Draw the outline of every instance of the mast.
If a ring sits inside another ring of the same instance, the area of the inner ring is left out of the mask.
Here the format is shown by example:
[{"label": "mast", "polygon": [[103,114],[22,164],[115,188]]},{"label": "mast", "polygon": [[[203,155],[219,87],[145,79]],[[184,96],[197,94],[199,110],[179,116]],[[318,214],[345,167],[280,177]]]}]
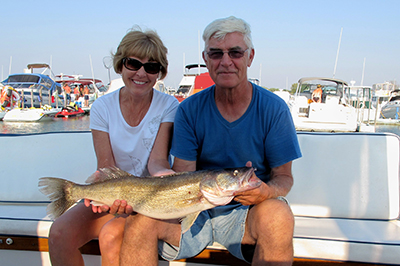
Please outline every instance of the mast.
[{"label": "mast", "polygon": [[333,75],[333,78],[335,78],[336,70],[338,59],[340,49],[342,34],[343,30],[343,26],[341,29],[339,41],[337,52],[335,63]]}]

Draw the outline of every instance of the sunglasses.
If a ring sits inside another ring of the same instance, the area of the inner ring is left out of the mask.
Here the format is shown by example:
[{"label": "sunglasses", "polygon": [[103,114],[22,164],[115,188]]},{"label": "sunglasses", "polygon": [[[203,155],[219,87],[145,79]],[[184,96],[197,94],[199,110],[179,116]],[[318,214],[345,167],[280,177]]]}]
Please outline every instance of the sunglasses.
[{"label": "sunglasses", "polygon": [[131,58],[123,58],[123,60],[122,61],[124,66],[129,70],[133,71],[137,71],[143,66],[145,71],[149,74],[158,74],[161,69],[161,64],[157,62],[148,62],[143,64],[143,63],[138,60]]},{"label": "sunglasses", "polygon": [[221,50],[212,50],[208,52],[207,53],[207,54],[210,59],[217,60],[222,59],[224,53],[228,53],[229,57],[232,59],[237,59],[242,58],[247,50],[250,50],[248,49],[244,50],[232,50],[225,52]]}]

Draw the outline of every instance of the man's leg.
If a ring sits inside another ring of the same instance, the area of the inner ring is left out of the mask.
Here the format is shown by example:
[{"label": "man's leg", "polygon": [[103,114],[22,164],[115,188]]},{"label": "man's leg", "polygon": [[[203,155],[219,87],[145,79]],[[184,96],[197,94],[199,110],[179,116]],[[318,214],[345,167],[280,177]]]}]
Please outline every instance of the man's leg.
[{"label": "man's leg", "polygon": [[101,253],[102,261],[102,266],[111,265],[119,265],[119,256],[121,248],[123,237],[125,225],[126,217],[119,216],[121,217],[116,217],[105,224],[102,228],[99,235],[99,245]]},{"label": "man's leg", "polygon": [[128,217],[125,226],[124,237],[122,243],[120,257],[120,265],[140,265],[144,266],[149,265],[155,266],[158,265],[158,240],[160,239],[175,246],[179,246],[179,244],[181,233],[181,226],[178,221],[169,221],[153,219],[139,214],[137,215]]},{"label": "man's leg", "polygon": [[246,222],[246,228],[242,243],[245,245],[255,245],[255,250],[253,258],[252,265],[292,265],[293,259],[293,242],[294,218],[290,208],[285,202],[275,199],[271,199],[263,202],[250,209],[248,215]]}]

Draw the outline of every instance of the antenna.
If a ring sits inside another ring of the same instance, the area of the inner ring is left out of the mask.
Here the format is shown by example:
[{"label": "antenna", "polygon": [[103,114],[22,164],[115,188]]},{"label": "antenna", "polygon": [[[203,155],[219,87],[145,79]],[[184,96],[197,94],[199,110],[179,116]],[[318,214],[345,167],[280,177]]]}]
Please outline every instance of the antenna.
[{"label": "antenna", "polygon": [[341,29],[339,41],[337,52],[335,63],[333,75],[333,78],[335,78],[337,63],[340,49],[342,34],[343,30],[343,26]]},{"label": "antenna", "polygon": [[365,68],[366,58],[364,58],[363,67],[362,75],[361,82],[361,86],[363,86],[364,74]]}]

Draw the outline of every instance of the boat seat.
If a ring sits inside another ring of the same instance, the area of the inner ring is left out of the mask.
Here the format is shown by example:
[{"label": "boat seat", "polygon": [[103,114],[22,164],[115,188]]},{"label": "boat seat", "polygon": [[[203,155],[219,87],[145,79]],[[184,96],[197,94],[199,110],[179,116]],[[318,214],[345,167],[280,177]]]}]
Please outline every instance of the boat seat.
[{"label": "boat seat", "polygon": [[[394,264],[398,264],[400,260],[399,179],[399,138],[392,134],[366,133],[313,133],[299,132],[298,135],[303,157],[293,162],[294,185],[287,197],[290,202],[295,217],[294,248],[295,256],[299,258],[321,259]],[[8,153],[1,160],[0,177],[0,235],[19,236],[47,237],[52,222],[46,214],[46,208],[49,201],[38,189],[38,179],[45,176],[65,178],[82,184],[96,169],[96,161],[90,132],[65,132],[60,133],[24,135],[9,135],[0,137],[0,145]]]},{"label": "boat seat", "polygon": [[296,223],[294,237],[295,257],[312,258],[380,263],[399,263],[400,257],[399,184],[399,138],[392,134],[335,133],[307,133],[303,132],[298,134],[303,157],[293,162],[294,185],[287,197],[291,204]]}]

